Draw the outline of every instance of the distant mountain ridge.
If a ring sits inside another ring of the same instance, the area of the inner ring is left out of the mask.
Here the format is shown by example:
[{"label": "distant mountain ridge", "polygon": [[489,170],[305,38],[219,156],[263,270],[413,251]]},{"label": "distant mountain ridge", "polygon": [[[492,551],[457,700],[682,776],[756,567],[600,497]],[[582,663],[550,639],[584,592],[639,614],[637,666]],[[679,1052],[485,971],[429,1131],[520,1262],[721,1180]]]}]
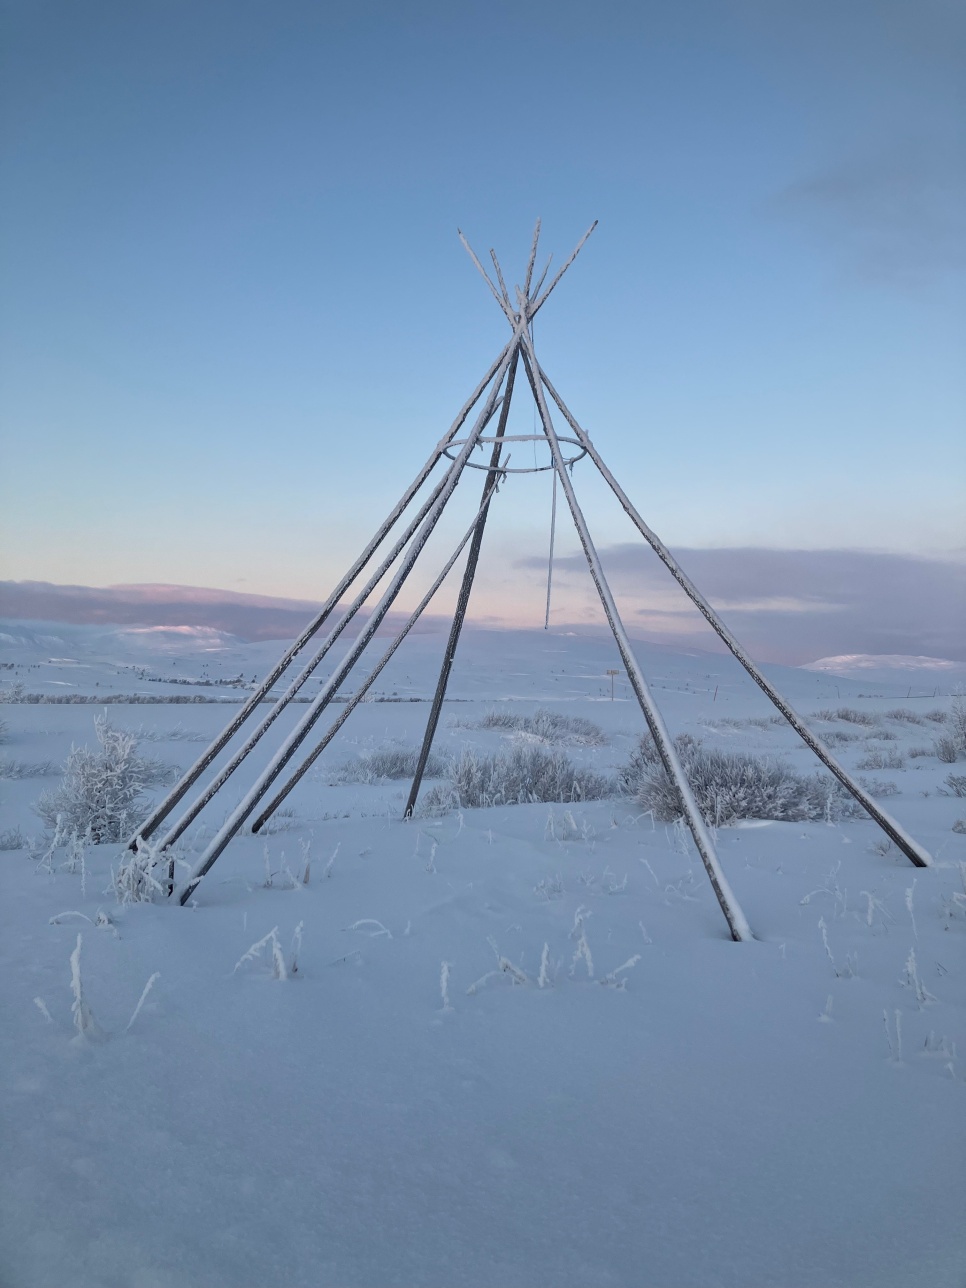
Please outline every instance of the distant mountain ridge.
[{"label": "distant mountain ridge", "polygon": [[320,605],[313,602],[207,588],[163,584],[123,585],[100,588],[56,585],[48,582],[0,582],[0,615],[8,619],[145,627],[197,627],[221,631],[248,641],[291,638],[297,635]]}]

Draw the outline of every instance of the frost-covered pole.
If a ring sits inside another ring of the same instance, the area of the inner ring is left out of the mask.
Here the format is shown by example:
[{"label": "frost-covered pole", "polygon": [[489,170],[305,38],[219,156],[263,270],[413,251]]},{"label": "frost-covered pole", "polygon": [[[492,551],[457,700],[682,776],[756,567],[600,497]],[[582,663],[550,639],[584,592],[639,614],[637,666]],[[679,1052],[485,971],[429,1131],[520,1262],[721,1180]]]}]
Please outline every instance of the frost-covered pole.
[{"label": "frost-covered pole", "polygon": [[508,299],[505,300],[495,286],[461,230],[458,229],[458,236],[468,254],[489,288],[496,301],[512,326],[515,325],[516,319]]},{"label": "frost-covered pole", "polygon": [[456,467],[455,463],[450,465],[426,500],[343,614],[334,628],[326,637],[321,646],[284,693],[277,699],[243,744],[165,834],[158,847],[161,851],[175,843],[254,748],[281,713],[310,678],[410,540],[441,494]]},{"label": "frost-covered pole", "polygon": [[319,743],[252,824],[252,832],[258,832],[282,803],[327,746],[364,697],[375,680],[390,660],[435,595],[478,526],[479,518],[487,509],[495,491],[499,474],[484,489],[483,502],[477,516],[448,560],[434,582],[395,639]]},{"label": "frost-covered pole", "polygon": [[[434,528],[485,425],[491,417],[500,389],[513,356],[517,353],[526,325],[522,319],[515,326],[512,340],[497,370],[491,390],[482,410],[455,460],[457,469],[451,471],[446,486],[413,540],[400,567],[366,625],[354,643],[342,667],[351,669],[372,637],[394,601]],[[213,838],[195,865],[189,886],[181,899],[183,904],[193,886],[205,875],[284,769],[329,702],[339,683],[340,670],[323,687],[299,722],[278,749],[266,768]]]},{"label": "frost-covered pole", "polygon": [[541,380],[578,439],[614,493],[634,525],[733,655],[805,743],[915,866],[926,867],[933,863],[930,854],[902,828],[860,785],[817,738],[802,718],[762,673],[727,626],[680,567],[667,548],[644,521],[596,450],[589,436],[577,422],[542,370]]},{"label": "frost-covered pole", "polygon": [[664,721],[653,699],[630,643],[570,479],[544,397],[540,379],[540,369],[529,336],[525,332],[522,342],[522,355],[554,462],[555,469],[575,523],[590,571],[632,687],[638,700],[666,771],[677,787],[684,814],[733,939],[739,942],[754,939],[751,930],[721,868],[711,836],[702,817]]},{"label": "frost-covered pole", "polygon": [[534,267],[536,259],[539,239],[541,228],[541,220],[538,216],[535,222],[535,224],[530,253],[528,259],[522,296],[529,302],[530,291]]},{"label": "frost-covered pole", "polygon": [[568,259],[563,265],[551,283],[535,303],[527,302],[529,317],[532,320],[576,258],[582,248],[597,226],[599,221],[595,220],[582,237]]},{"label": "frost-covered pole", "polygon": [[184,774],[129,841],[128,848],[135,851],[138,839],[150,836],[178,803],[263,700],[293,660],[324,624],[341,597],[367,564],[378,547],[407,508],[442,456],[444,447],[455,437],[514,346],[512,337],[477,387],[420,471],[359,556],[325,602],[321,609],[218,736]]},{"label": "frost-covered pole", "polygon": [[509,370],[506,389],[484,488],[480,513],[476,523],[440,672],[404,815],[406,819],[412,816],[441,713],[449,677],[456,652],[477,568],[495,474],[499,465],[517,367],[517,357],[514,357]]}]

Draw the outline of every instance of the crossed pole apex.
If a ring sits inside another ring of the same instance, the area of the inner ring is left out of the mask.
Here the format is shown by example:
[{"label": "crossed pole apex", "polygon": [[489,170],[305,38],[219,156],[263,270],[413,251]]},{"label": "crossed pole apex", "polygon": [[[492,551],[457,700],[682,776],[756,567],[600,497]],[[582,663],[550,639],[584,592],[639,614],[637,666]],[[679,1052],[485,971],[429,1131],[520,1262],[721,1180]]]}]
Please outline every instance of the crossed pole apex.
[{"label": "crossed pole apex", "polygon": [[572,264],[582,248],[597,226],[599,221],[595,219],[579,241],[573,251],[544,292],[539,294],[549,269],[552,255],[531,293],[531,286],[541,228],[541,221],[539,217],[536,221],[526,272],[524,287],[516,286],[515,290],[517,307],[514,309],[495,250],[491,248],[490,252],[500,289],[493,282],[461,229],[456,229],[461,242],[512,327],[516,327],[523,320],[529,324]]}]

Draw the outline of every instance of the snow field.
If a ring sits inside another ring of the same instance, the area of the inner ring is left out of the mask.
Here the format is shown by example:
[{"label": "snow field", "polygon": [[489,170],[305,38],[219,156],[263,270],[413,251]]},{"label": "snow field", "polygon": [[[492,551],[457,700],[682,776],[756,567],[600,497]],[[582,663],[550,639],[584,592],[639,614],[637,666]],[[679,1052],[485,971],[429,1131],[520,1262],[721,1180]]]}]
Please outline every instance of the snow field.
[{"label": "snow field", "polygon": [[[340,765],[364,751],[419,742],[425,705],[366,704],[295,794],[272,835],[237,837],[184,909],[158,904],[119,905],[105,894],[118,846],[86,847],[83,873],[59,851],[44,869],[23,850],[0,854],[3,1168],[0,1174],[0,1280],[21,1287],[241,1288],[259,1285],[622,1285],[814,1288],[961,1284],[966,1252],[961,1210],[966,1034],[962,963],[966,933],[965,838],[950,830],[964,802],[937,793],[950,766],[908,750],[929,740],[920,726],[880,714],[901,704],[894,694],[859,700],[853,686],[846,703],[881,715],[868,729],[835,718],[816,727],[862,734],[835,749],[849,768],[876,746],[904,752],[906,768],[873,771],[901,788],[887,806],[936,857],[934,868],[916,871],[866,822],[748,825],[718,829],[719,856],[758,940],[734,945],[689,838],[620,801],[499,807],[399,822],[406,781],[338,782]],[[747,723],[763,715],[755,698],[670,687],[694,662],[684,658],[661,697],[672,729],[814,768],[785,728]],[[224,707],[111,707],[110,719],[127,730],[143,724],[142,751],[184,767],[225,720]],[[93,742],[92,707],[5,707],[6,755],[61,764],[71,743]],[[573,698],[558,708],[603,726],[607,745],[565,749],[574,761],[610,774],[628,757],[642,720],[630,703]],[[439,750],[512,746],[513,731],[478,727],[499,703],[492,696],[446,705]],[[55,777],[0,782],[2,824],[40,835],[29,805]],[[847,704],[828,697],[828,677],[806,677],[792,699],[804,711]],[[71,962],[80,933],[79,987],[101,1035],[77,1034]],[[476,681],[492,695],[520,686],[491,671]],[[505,704],[519,715],[553,704],[543,694]],[[129,1028],[147,981],[160,972]]]}]

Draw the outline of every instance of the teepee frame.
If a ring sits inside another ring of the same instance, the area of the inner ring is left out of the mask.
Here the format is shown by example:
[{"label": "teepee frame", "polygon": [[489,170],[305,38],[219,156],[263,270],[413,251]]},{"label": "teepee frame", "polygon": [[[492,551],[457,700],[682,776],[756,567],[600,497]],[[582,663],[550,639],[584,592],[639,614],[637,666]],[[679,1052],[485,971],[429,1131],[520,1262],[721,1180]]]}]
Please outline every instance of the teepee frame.
[{"label": "teepee frame", "polygon": [[[577,459],[590,458],[639,532],[736,659],[813,752],[915,866],[928,867],[932,859],[845,770],[753,662],[733,634],[644,521],[539,364],[533,344],[533,320],[597,226],[595,220],[545,290],[550,261],[533,285],[540,227],[537,220],[523,284],[512,301],[495,251],[490,252],[497,280],[495,284],[460,231],[459,237],[511,327],[510,339],[410,485],[317,614],[224,729],[160,803],[129,843],[132,849],[151,838],[265,700],[270,708],[216,774],[150,848],[169,857],[169,889],[184,904],[238,831],[255,815],[250,830],[259,832],[344,724],[424,611],[465,548],[469,547],[453,618],[404,816],[413,814],[438,723],[473,586],[491,502],[509,473],[531,473],[531,469],[510,468],[503,449],[514,442],[539,440],[549,447],[555,492],[559,484],[569,509],[596,589],[628,677],[665,770],[677,787],[683,813],[734,941],[754,937],[722,870],[711,834],[700,813],[673,742],[634,653],[573,485],[570,469]],[[475,517],[428,590],[334,722],[276,789],[303,744],[354,668],[399,595],[467,466],[485,471],[481,501]],[[207,806],[313,674],[387,574],[392,577],[349,650],[245,794],[206,845],[184,885],[176,891],[172,846]],[[506,435],[510,404],[521,368],[529,385],[540,420],[539,434]],[[444,458],[450,463],[347,606],[341,602]],[[299,668],[280,697],[270,698],[271,691],[335,613],[336,620],[308,662]],[[562,438],[553,424],[548,395],[573,435]],[[487,466],[471,460],[472,452],[487,444],[491,449]],[[482,404],[465,437],[458,437],[482,399]],[[561,443],[577,449],[568,459]],[[494,434],[485,433],[499,411]]]}]

